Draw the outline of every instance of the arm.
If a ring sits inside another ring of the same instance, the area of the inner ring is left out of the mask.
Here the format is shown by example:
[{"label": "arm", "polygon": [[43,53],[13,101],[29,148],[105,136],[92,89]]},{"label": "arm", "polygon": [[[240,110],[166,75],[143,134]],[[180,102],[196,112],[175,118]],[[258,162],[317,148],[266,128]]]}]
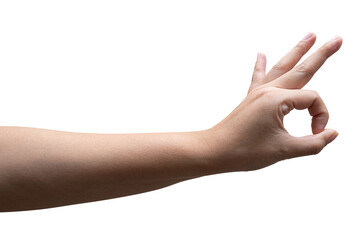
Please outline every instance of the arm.
[{"label": "arm", "polygon": [[[315,35],[311,34],[308,38],[301,41],[271,69],[269,73],[265,75],[266,61],[264,54],[259,54],[248,95],[240,105],[222,121],[210,129],[201,131],[178,133],[112,134],[75,133],[41,129],[17,127],[0,127],[0,211],[10,211],[36,209],[66,205],[119,197],[153,190],[196,177],[225,172],[256,170],[270,165],[284,159],[318,153],[338,135],[335,130],[325,129],[328,119],[328,113],[325,105],[316,92],[301,89],[329,57],[339,49],[342,43],[340,38],[329,41],[303,62],[295,67],[297,63],[315,42]],[[299,109],[308,109],[312,118],[313,135],[301,137],[291,137],[283,127],[283,117],[294,108]]]},{"label": "arm", "polygon": [[0,211],[43,208],[119,197],[152,190],[167,186],[178,182],[207,174],[207,162],[200,156],[202,150],[194,146],[200,146],[202,132],[176,133],[115,134],[101,134],[75,133],[41,129],[18,127],[0,127],[0,142],[1,146],[0,159]]}]

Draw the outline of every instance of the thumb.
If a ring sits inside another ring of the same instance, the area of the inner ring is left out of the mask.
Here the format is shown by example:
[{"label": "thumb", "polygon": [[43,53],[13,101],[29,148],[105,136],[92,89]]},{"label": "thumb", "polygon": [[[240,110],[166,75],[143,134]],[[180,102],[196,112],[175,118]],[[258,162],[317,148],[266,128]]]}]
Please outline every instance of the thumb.
[{"label": "thumb", "polygon": [[330,143],[338,136],[338,132],[336,130],[330,129],[325,129],[325,130],[317,134],[300,137],[295,137],[292,142],[292,149],[295,156],[301,156],[318,154],[324,147]]}]

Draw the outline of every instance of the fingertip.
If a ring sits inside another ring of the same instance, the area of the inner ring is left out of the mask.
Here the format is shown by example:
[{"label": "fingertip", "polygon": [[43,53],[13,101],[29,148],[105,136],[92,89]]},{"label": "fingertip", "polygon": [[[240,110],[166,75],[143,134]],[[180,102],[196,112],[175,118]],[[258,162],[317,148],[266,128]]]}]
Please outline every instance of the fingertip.
[{"label": "fingertip", "polygon": [[294,141],[292,141],[293,149],[293,154],[296,156],[301,156],[317,154],[322,151],[323,148],[330,143],[335,140],[335,139],[338,135],[337,131],[333,129],[325,129],[325,130],[317,134],[309,135],[301,137],[293,137]]},{"label": "fingertip", "polygon": [[316,33],[311,32],[313,33],[311,34],[313,34],[315,39],[317,38],[317,37]]},{"label": "fingertip", "polygon": [[342,37],[341,37],[338,35],[334,36],[329,42],[331,47],[331,53],[332,53],[331,55],[337,51],[339,50],[342,45],[343,41]]},{"label": "fingertip", "polygon": [[330,40],[333,41],[342,42],[343,40],[341,36],[337,35],[336,35]]},{"label": "fingertip", "polygon": [[325,129],[324,130],[325,125],[323,124],[317,124],[319,125],[312,124],[312,132],[313,134],[317,134],[322,133]]},{"label": "fingertip", "polygon": [[262,52],[258,52],[257,55],[257,62],[258,62],[262,59],[264,54]]},{"label": "fingertip", "polygon": [[257,60],[256,64],[260,65],[263,69],[264,68],[266,67],[266,55],[264,53],[260,52],[258,52],[257,56]]},{"label": "fingertip", "polygon": [[258,79],[263,78],[265,74],[266,66],[266,62],[265,55],[263,53],[259,52],[257,55],[257,59],[255,65],[254,71],[255,71],[256,76],[252,76]]},{"label": "fingertip", "polygon": [[309,34],[308,32],[302,40],[303,41],[309,42],[313,42],[314,43],[316,39],[316,34],[312,32],[309,32]]},{"label": "fingertip", "polygon": [[335,140],[339,134],[336,130],[331,129],[330,132],[330,134],[327,139],[326,143],[328,144]]},{"label": "fingertip", "polygon": [[340,35],[339,37],[340,41],[339,39],[340,43],[340,45],[342,45],[344,40],[343,39]]},{"label": "fingertip", "polygon": [[338,132],[336,130],[332,129],[324,129],[322,132],[318,133],[321,138],[325,140],[324,141],[326,142],[325,146],[326,145],[330,143],[335,140],[338,135]]},{"label": "fingertip", "polygon": [[329,116],[327,115],[329,114],[320,114],[313,117],[312,120],[311,126],[313,134],[317,134],[322,132],[324,131],[328,121]]},{"label": "fingertip", "polygon": [[338,37],[338,41],[337,39],[339,46],[338,48],[339,50],[342,45],[343,43],[343,38],[340,36],[336,36]]}]

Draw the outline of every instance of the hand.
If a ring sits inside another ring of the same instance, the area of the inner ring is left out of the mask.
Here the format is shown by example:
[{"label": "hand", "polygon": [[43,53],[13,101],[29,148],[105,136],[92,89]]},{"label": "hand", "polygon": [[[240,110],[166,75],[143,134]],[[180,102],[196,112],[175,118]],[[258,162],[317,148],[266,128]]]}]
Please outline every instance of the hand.
[{"label": "hand", "polygon": [[[218,171],[222,172],[229,171],[244,171],[260,169],[284,159],[319,153],[323,148],[337,137],[338,133],[331,129],[325,129],[329,116],[326,106],[320,97],[315,91],[302,89],[327,59],[341,47],[342,41],[341,37],[336,37],[325,44],[303,62],[295,66],[302,57],[312,46],[316,39],[315,34],[310,33],[302,40],[270,70],[268,74],[265,74],[266,64],[266,58],[264,54],[258,54],[251,85],[247,96],[241,104],[222,121],[207,131],[207,143],[208,149],[212,156],[212,162]],[[307,109],[312,117],[312,135],[300,137],[295,137],[288,134],[283,124],[283,117],[294,109]]]}]

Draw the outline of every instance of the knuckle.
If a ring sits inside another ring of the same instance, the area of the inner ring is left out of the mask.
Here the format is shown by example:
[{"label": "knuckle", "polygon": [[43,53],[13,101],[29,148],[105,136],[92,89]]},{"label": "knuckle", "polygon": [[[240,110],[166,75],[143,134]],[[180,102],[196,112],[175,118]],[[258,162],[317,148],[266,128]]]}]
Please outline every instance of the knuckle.
[{"label": "knuckle", "polygon": [[308,90],[312,96],[316,99],[319,99],[320,97],[319,93],[317,91],[313,90]]},{"label": "knuckle", "polygon": [[275,64],[272,68],[273,71],[282,72],[286,72],[288,70],[286,65],[284,63],[280,62],[279,62]]},{"label": "knuckle", "polygon": [[252,82],[249,88],[248,93],[249,94],[255,90],[253,89],[257,89],[258,85],[257,83],[252,81]]},{"label": "knuckle", "polygon": [[322,100],[318,92],[314,91],[313,92],[315,100],[315,101],[319,101],[322,105]]},{"label": "knuckle", "polygon": [[276,98],[277,98],[277,91],[275,87],[270,86],[264,87],[265,86],[261,86],[256,88],[252,91],[254,99],[257,99],[257,101],[261,101],[262,102],[264,107],[269,105],[270,103],[274,103]]},{"label": "knuckle", "polygon": [[262,91],[262,87],[258,87],[260,86],[253,88],[252,91],[252,96],[255,96],[253,97],[258,98],[263,95]]},{"label": "knuckle", "polygon": [[307,47],[306,49],[306,45],[304,41],[302,41],[294,47],[294,50],[298,53],[303,55],[304,54],[305,54]]},{"label": "knuckle", "polygon": [[262,71],[261,65],[260,67],[257,63],[254,67],[254,71],[259,72],[257,71]]},{"label": "knuckle", "polygon": [[270,96],[273,92],[273,88],[271,87],[258,87],[260,88],[256,88],[255,91],[257,98],[265,97]]},{"label": "knuckle", "polygon": [[310,149],[310,153],[311,155],[315,155],[321,152],[321,149],[322,151],[324,145],[321,141],[317,141],[317,142],[311,144]]},{"label": "knuckle", "polygon": [[314,73],[309,66],[303,63],[303,64],[300,65],[295,67],[294,69],[296,73],[300,74],[307,78],[312,78],[314,75]]}]

